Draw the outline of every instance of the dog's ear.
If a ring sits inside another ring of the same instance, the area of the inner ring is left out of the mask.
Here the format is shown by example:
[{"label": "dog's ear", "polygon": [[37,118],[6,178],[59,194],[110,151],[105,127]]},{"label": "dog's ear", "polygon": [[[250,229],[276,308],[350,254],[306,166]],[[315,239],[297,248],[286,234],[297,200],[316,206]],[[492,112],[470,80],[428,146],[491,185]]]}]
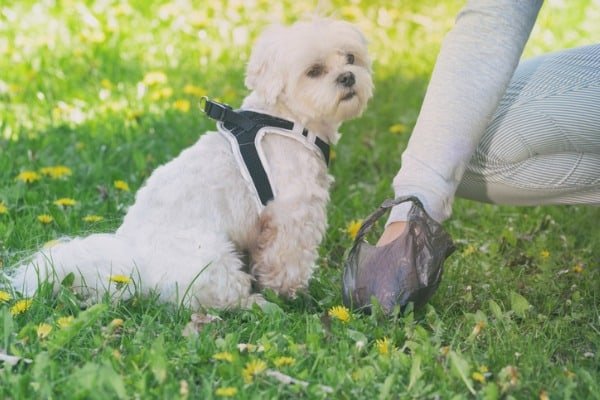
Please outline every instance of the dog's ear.
[{"label": "dog's ear", "polygon": [[283,60],[282,47],[286,28],[281,25],[272,25],[263,32],[254,45],[246,70],[246,74],[245,83],[246,87],[262,97],[266,104],[275,104],[279,95],[283,91],[285,84],[285,80],[282,71]]}]

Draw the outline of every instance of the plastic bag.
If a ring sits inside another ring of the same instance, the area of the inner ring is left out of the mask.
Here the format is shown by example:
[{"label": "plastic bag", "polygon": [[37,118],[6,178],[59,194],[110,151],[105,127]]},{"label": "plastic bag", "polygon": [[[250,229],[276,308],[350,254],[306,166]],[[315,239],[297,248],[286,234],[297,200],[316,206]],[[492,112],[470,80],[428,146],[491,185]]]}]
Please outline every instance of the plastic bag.
[{"label": "plastic bag", "polygon": [[[421,202],[415,197],[403,197],[393,200],[387,200],[371,215],[363,223],[357,235],[353,245],[346,259],[343,277],[343,299],[346,306],[356,309],[370,310],[372,297],[375,297],[385,312],[390,313],[396,305],[403,307],[411,301],[417,307],[423,306],[435,292],[441,280],[444,261],[455,249],[451,238],[441,225],[430,217],[425,211]],[[369,244],[364,238],[376,221],[392,207],[406,201],[414,202],[408,214],[408,226],[400,237],[384,246],[378,247]]]}]

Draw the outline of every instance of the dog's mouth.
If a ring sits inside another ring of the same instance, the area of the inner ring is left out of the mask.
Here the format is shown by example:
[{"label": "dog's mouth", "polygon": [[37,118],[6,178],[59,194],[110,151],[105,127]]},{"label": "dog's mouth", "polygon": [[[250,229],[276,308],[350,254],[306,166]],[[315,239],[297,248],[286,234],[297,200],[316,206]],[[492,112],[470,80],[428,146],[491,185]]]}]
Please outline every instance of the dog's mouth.
[{"label": "dog's mouth", "polygon": [[356,94],[357,93],[353,90],[351,90],[348,92],[340,98],[340,101],[345,101],[349,100],[355,96]]}]

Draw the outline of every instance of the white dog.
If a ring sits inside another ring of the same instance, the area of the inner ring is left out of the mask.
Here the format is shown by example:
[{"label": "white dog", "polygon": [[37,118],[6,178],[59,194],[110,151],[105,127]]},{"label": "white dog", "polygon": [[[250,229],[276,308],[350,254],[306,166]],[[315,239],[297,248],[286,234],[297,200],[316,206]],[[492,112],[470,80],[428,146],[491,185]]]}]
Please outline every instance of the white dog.
[{"label": "white dog", "polygon": [[[294,296],[297,291],[306,287],[314,267],[318,247],[326,228],[326,206],[331,178],[328,174],[324,154],[314,143],[335,143],[339,137],[338,128],[343,121],[361,114],[372,94],[370,63],[363,35],[349,23],[327,19],[316,19],[287,26],[272,26],[257,41],[248,63],[245,84],[252,91],[244,101],[241,109],[285,119],[294,125],[292,129],[265,128],[259,129],[257,149],[269,178],[273,199],[262,205],[243,165],[238,162],[239,148],[231,136],[224,133],[222,122],[219,132],[208,132],[171,162],[156,169],[136,195],[135,203],[128,211],[120,228],[113,234],[96,234],[64,241],[50,248],[41,250],[19,266],[11,279],[14,289],[28,295],[34,294],[40,280],[60,280],[71,273],[76,277],[74,287],[84,294],[100,296],[111,287],[110,277],[116,275],[130,276],[142,292],[157,290],[164,301],[181,301],[193,308],[210,307],[225,308],[251,305],[263,301],[261,295],[252,293],[252,282],[256,280],[259,288],[270,288],[283,296]],[[250,266],[244,266],[244,252],[250,256]]]}]

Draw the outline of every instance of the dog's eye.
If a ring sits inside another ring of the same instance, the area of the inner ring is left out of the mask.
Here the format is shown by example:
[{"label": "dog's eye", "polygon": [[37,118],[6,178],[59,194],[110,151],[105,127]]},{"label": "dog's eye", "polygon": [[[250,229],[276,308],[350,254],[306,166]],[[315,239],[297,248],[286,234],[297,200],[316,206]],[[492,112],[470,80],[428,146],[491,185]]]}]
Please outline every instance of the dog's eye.
[{"label": "dog's eye", "polygon": [[355,58],[354,54],[350,53],[349,53],[347,54],[346,55],[346,59],[348,64],[354,64],[355,60]]},{"label": "dog's eye", "polygon": [[325,72],[325,68],[323,65],[319,64],[314,64],[316,65],[311,66],[307,72],[306,73],[307,76],[313,78],[319,77],[321,75]]}]

